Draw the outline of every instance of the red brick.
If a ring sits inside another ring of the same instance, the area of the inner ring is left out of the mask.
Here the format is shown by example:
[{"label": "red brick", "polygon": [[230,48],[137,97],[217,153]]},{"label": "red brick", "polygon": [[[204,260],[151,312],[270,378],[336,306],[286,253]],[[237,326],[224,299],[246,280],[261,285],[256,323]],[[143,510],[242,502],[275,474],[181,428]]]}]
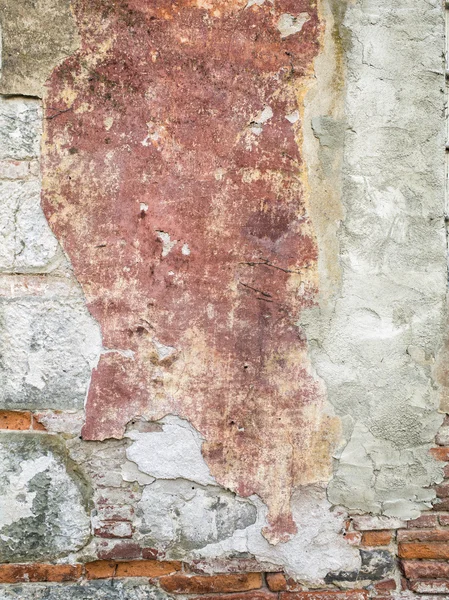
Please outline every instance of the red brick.
[{"label": "red brick", "polygon": [[438,498],[448,498],[449,496],[449,483],[446,482],[439,485],[435,487],[435,490]]},{"label": "red brick", "polygon": [[167,562],[152,560],[138,560],[140,561],[122,562],[117,563],[116,577],[160,577],[181,570],[182,566],[182,563],[175,561],[165,561]]},{"label": "red brick", "polygon": [[385,546],[389,545],[392,539],[392,531],[387,530],[379,531],[364,531],[362,539],[362,544],[365,546]]},{"label": "red brick", "polygon": [[398,557],[405,559],[449,559],[449,544],[445,543],[400,543],[398,546]]},{"label": "red brick", "polygon": [[449,498],[444,498],[446,499],[441,499],[437,502],[434,504],[433,509],[436,511],[445,511],[449,510]]},{"label": "red brick", "polygon": [[98,542],[97,549],[97,554],[99,559],[107,560],[116,559],[133,559],[140,558],[141,554],[141,548],[137,543],[130,541],[122,541],[113,543],[106,541]]},{"label": "red brick", "polygon": [[203,576],[190,576],[183,574],[177,574],[169,576],[161,577],[159,581],[162,588],[168,592],[188,594],[200,594],[221,593],[247,591],[257,589],[262,586],[262,577],[260,573],[246,573],[244,574],[234,574]]},{"label": "red brick", "polygon": [[82,565],[78,564],[72,565],[60,564],[62,565],[42,564],[6,564],[0,565],[0,583],[33,582],[57,582],[74,581],[78,579],[82,576]]},{"label": "red brick", "polygon": [[226,596],[218,595],[203,595],[198,598],[194,598],[193,600],[278,600],[278,594],[272,593],[268,591],[264,590],[256,590],[243,593],[239,593],[227,594]]},{"label": "red brick", "polygon": [[46,427],[40,422],[38,421],[34,415],[31,415],[31,428],[36,431],[47,431]]},{"label": "red brick", "polygon": [[85,564],[85,570],[87,579],[100,579],[124,577],[157,577],[178,571],[182,568],[182,563],[175,561],[166,561],[144,560],[118,562],[114,561],[100,560]]},{"label": "red brick", "polygon": [[409,589],[413,591],[421,594],[425,593],[430,594],[436,594],[445,593],[449,594],[449,581],[445,580],[426,580],[422,581],[409,581]]},{"label": "red brick", "polygon": [[375,590],[383,592],[384,591],[391,591],[396,590],[397,585],[395,580],[393,579],[389,579],[376,583],[374,586]]},{"label": "red brick", "polygon": [[440,461],[449,462],[449,447],[438,447],[436,448],[431,448],[430,452],[435,459]]},{"label": "red brick", "polygon": [[280,595],[280,600],[367,600],[369,594],[364,590],[333,591],[325,590],[327,591],[299,592],[282,592]]},{"label": "red brick", "polygon": [[162,560],[165,556],[165,552],[158,551],[157,549],[153,548],[143,548],[142,551],[142,558],[144,559],[157,560]]},{"label": "red brick", "polygon": [[27,411],[14,411],[0,410],[0,429],[7,430],[29,430],[31,427],[31,413]]},{"label": "red brick", "polygon": [[270,590],[274,592],[285,591],[287,590],[287,583],[285,575],[282,573],[268,573],[266,576],[267,585]]},{"label": "red brick", "polygon": [[402,564],[403,569],[406,576],[409,580],[424,579],[432,579],[449,578],[449,563],[438,561],[403,561]]},{"label": "red brick", "polygon": [[114,520],[112,521],[103,521],[100,526],[95,528],[94,533],[97,537],[112,538],[131,538],[133,532],[131,522]]},{"label": "red brick", "polygon": [[438,526],[438,516],[434,514],[424,514],[416,519],[407,522],[407,526],[409,529],[420,528],[432,528]]},{"label": "red brick", "polygon": [[445,478],[449,478],[449,465],[445,465],[444,469],[443,470],[443,474]]},{"label": "red brick", "polygon": [[397,536],[398,542],[426,542],[430,541],[437,542],[449,541],[449,530],[441,529],[435,529],[421,530],[417,529],[415,530],[402,530],[398,531]]},{"label": "red brick", "polygon": [[443,514],[438,515],[440,524],[443,526],[449,526],[449,514],[441,513]]},{"label": "red brick", "polygon": [[85,564],[85,573],[87,579],[98,579],[111,578],[115,576],[115,574],[117,563],[114,561],[99,560]]},{"label": "red brick", "polygon": [[359,532],[349,532],[344,535],[344,538],[348,544],[353,545],[360,545],[362,541],[362,534]]}]

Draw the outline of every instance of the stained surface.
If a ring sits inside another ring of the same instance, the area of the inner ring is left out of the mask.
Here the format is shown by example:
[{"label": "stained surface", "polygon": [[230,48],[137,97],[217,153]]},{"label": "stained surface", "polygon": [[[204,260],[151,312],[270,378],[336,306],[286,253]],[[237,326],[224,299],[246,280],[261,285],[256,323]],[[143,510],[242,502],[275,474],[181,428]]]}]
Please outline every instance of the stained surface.
[{"label": "stained surface", "polygon": [[302,309],[314,306],[317,293],[317,247],[308,214],[298,146],[302,137],[299,108],[319,45],[321,26],[312,0],[285,0],[247,7],[242,2],[169,2],[78,0],[73,5],[81,40],[81,49],[54,71],[47,85],[43,155],[43,207],[52,228],[70,258],[91,310],[101,327],[104,347],[112,351],[103,354],[90,384],[84,439],[122,437],[126,423],[137,414],[153,420],[172,413],[187,419],[205,438],[202,451],[214,478],[243,497],[257,493],[269,507],[267,538],[276,543],[295,531],[289,504],[292,487],[328,478],[330,456],[338,428],[336,421],[325,414],[323,391],[310,369],[305,336],[295,324]]}]

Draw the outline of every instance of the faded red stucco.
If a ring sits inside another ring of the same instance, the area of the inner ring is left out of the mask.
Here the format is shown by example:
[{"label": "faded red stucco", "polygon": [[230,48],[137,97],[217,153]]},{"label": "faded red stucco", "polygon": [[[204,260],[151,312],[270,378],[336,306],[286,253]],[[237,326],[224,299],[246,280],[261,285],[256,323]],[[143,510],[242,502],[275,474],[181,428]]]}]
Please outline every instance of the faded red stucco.
[{"label": "faded red stucco", "polygon": [[[293,124],[285,117],[297,109],[319,48],[321,26],[313,0],[278,0],[245,8],[246,2],[118,0],[77,0],[73,3],[82,44],[79,51],[55,70],[48,83],[43,154],[44,184],[43,207],[52,228],[67,252],[87,298],[89,309],[101,325],[104,348],[133,352],[103,354],[91,381],[83,438],[122,437],[127,422],[138,414],[154,421],[171,412],[189,420],[205,438],[203,453],[217,481],[243,496],[258,494],[269,507],[268,539],[275,543],[295,531],[289,508],[291,488],[327,477],[337,426],[335,420],[325,415],[324,393],[309,367],[306,339],[296,324],[301,309],[315,304],[317,291],[317,246],[307,210],[298,144],[301,138],[300,120]],[[310,15],[301,32],[282,39],[276,25],[282,13]],[[259,127],[253,123],[267,106],[274,115]],[[167,233],[176,244],[162,252]],[[162,352],[158,343],[175,349]]]}]

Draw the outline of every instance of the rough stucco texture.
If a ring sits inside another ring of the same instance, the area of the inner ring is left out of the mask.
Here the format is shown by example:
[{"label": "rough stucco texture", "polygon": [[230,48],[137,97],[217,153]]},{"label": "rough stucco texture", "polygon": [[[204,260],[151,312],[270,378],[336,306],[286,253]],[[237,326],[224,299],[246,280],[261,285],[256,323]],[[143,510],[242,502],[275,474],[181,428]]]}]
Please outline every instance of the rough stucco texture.
[{"label": "rough stucco texture", "polygon": [[[0,0],[2,39],[0,121],[0,408],[40,411],[35,416],[49,431],[0,434],[0,561],[81,561],[153,557],[199,564],[207,573],[237,570],[282,570],[311,586],[365,585],[396,575],[393,544],[375,550],[349,545],[365,538],[357,529],[345,537],[349,513],[381,514],[366,529],[397,529],[432,505],[442,470],[428,453],[443,417],[438,411],[446,358],[440,351],[445,334],[446,256],[443,151],[443,12],[440,0],[275,0],[153,0]],[[101,582],[0,587],[0,598],[168,598],[145,582]]]},{"label": "rough stucco texture", "polygon": [[[442,418],[437,411],[441,396],[432,373],[445,330],[446,256],[444,214],[444,161],[440,159],[444,141],[443,113],[444,93],[442,47],[444,20],[439,0],[416,2],[406,7],[403,2],[361,1],[348,6],[342,18],[341,33],[346,45],[346,71],[344,155],[341,178],[344,215],[338,234],[341,274],[340,290],[331,310],[318,318],[315,310],[306,329],[315,368],[326,384],[328,397],[343,421],[347,443],[339,457],[339,464],[329,488],[331,502],[364,511],[412,519],[429,504],[435,493],[427,487],[441,475],[427,452]],[[342,142],[322,119],[313,131],[322,146],[338,147]]]},{"label": "rough stucco texture", "polygon": [[[124,1],[113,5],[100,1],[73,2],[82,48],[53,72],[47,87],[44,151],[44,210],[51,226],[69,256],[91,312],[100,324],[106,352],[92,376],[86,410],[85,440],[122,436],[127,422],[137,414],[156,420],[171,412],[187,419],[206,438],[202,449],[214,479],[244,497],[256,492],[269,507],[269,524],[266,535],[275,542],[297,531],[289,510],[292,487],[328,478],[338,423],[326,414],[322,388],[310,369],[305,337],[295,323],[301,310],[317,301],[317,249],[301,180],[300,131],[298,104],[319,47],[320,26],[315,4],[307,0],[248,7],[242,2],[212,4]],[[290,12],[295,15],[294,26],[286,26]]]}]

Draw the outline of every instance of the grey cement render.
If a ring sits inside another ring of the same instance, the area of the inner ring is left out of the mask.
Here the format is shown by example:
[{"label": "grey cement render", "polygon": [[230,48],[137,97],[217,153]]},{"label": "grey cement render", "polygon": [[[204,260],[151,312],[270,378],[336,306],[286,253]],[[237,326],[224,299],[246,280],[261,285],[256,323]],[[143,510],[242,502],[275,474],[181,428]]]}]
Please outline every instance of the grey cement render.
[{"label": "grey cement render", "polygon": [[63,443],[53,436],[39,433],[2,432],[0,436],[0,562],[40,561],[58,558],[78,550],[88,542],[90,537],[90,521],[88,513],[89,493],[88,486],[68,458]]},{"label": "grey cement render", "polygon": [[[441,479],[441,467],[428,455],[443,416],[438,413],[440,391],[432,373],[444,336],[447,275],[445,222],[444,143],[444,11],[440,0],[362,0],[334,3],[334,38],[345,52],[340,71],[345,83],[335,84],[337,101],[320,114],[309,107],[311,126],[309,148],[313,148],[321,163],[340,152],[341,170],[324,176],[320,184],[333,184],[340,192],[341,207],[337,210],[332,196],[321,200],[320,211],[326,211],[326,199],[341,221],[337,230],[327,228],[320,238],[322,289],[329,291],[321,300],[321,307],[302,317],[309,342],[309,348],[318,376],[324,380],[330,400],[343,423],[344,437],[327,494],[331,502],[351,510],[413,519],[430,506],[436,494],[427,487]],[[324,257],[330,246],[338,249],[337,266]]]}]

